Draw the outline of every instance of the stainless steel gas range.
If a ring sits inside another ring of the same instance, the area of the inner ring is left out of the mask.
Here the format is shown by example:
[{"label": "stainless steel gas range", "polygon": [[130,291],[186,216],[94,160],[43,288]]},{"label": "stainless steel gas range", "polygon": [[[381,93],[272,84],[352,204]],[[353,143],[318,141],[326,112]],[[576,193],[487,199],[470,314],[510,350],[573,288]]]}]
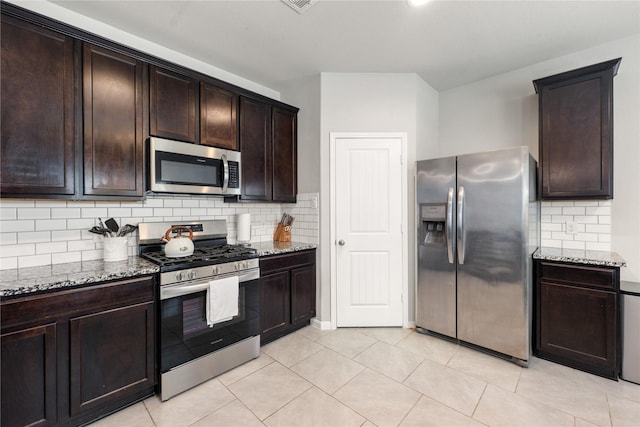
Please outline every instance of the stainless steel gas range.
[{"label": "stainless steel gas range", "polygon": [[[206,220],[202,221],[167,223],[139,223],[139,244],[140,256],[160,265],[159,312],[159,344],[160,398],[164,401],[192,387],[259,356],[260,349],[259,326],[260,322],[259,299],[259,260],[255,249],[238,245],[228,245],[226,220]],[[178,225],[191,231],[194,248],[193,255],[181,257],[167,257],[164,252],[162,238],[169,229]],[[229,290],[237,292],[238,308],[231,317],[214,321],[210,318],[211,306],[215,306],[218,294],[222,299]]]}]

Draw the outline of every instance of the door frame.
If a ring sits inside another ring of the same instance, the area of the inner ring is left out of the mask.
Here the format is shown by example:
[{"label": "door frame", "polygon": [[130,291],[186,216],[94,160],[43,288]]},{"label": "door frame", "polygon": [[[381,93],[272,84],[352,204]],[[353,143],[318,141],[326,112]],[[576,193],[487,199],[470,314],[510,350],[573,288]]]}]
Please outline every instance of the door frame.
[{"label": "door frame", "polygon": [[375,138],[380,139],[400,139],[401,145],[401,214],[402,222],[401,226],[402,242],[402,318],[403,328],[411,327],[408,317],[409,313],[408,306],[408,239],[407,226],[409,221],[407,205],[408,201],[407,166],[407,132],[330,132],[330,225],[331,279],[330,296],[331,304],[330,325],[331,329],[337,329],[337,264],[336,211],[336,146],[337,140],[342,138],[359,139]]}]

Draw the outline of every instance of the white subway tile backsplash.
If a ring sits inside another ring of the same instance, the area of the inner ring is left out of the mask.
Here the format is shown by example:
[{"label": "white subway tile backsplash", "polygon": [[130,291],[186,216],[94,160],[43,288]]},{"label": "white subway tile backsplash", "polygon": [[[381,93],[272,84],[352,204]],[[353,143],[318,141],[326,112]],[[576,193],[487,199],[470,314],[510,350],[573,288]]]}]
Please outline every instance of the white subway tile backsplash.
[{"label": "white subway tile backsplash", "polygon": [[[100,216],[103,221],[112,216],[121,224],[137,224],[141,222],[166,222],[211,219],[227,219],[229,241],[235,244],[236,232],[236,213],[251,213],[251,242],[271,241],[276,225],[284,211],[297,218],[292,227],[292,239],[304,243],[319,244],[319,218],[317,209],[312,208],[312,199],[319,200],[319,193],[299,194],[297,204],[286,204],[254,203],[248,204],[228,204],[221,197],[165,195],[149,195],[146,200],[137,202],[99,201],[66,201],[0,200],[0,269],[7,269],[31,266],[102,259],[103,253],[102,238],[87,231],[97,223]],[[137,254],[135,233],[129,240],[129,255]]]},{"label": "white subway tile backsplash", "polygon": [[77,207],[71,208],[63,207],[65,208],[51,208],[51,218],[55,219],[58,218],[81,218],[81,208]]},{"label": "white subway tile backsplash", "polygon": [[51,241],[61,241],[80,240],[82,237],[82,230],[60,230],[58,231],[51,231]]},{"label": "white subway tile backsplash", "polygon": [[585,250],[604,251],[610,251],[612,246],[608,243],[604,243],[588,242],[587,241]]},{"label": "white subway tile backsplash", "polygon": [[585,215],[585,208],[583,207],[563,207],[562,210],[562,214],[565,215]]},{"label": "white subway tile backsplash", "polygon": [[[17,262],[17,257],[12,257],[8,258],[0,258],[0,269],[4,270],[9,269],[13,269],[17,268],[18,263]],[[0,252],[0,257],[2,254],[2,252]]]},{"label": "white subway tile backsplash", "polygon": [[16,220],[17,218],[17,209],[15,208],[1,207],[0,210],[0,220]]},{"label": "white subway tile backsplash", "polygon": [[51,209],[47,208],[18,208],[17,217],[19,220],[36,219],[51,219]]},{"label": "white subway tile backsplash", "polygon": [[589,215],[605,215],[610,216],[611,214],[611,207],[609,206],[600,206],[596,207],[590,207],[586,208],[586,214]]},{"label": "white subway tile backsplash", "polygon": [[103,207],[99,208],[95,207],[89,207],[87,208],[81,208],[81,217],[85,218],[89,218],[107,217],[108,211],[108,209]]},{"label": "white subway tile backsplash", "polygon": [[562,248],[567,249],[572,249],[585,250],[586,246],[585,247],[585,242],[579,241],[569,241],[563,240],[562,244]]},{"label": "white subway tile backsplash", "polygon": [[8,221],[2,221],[2,226],[1,228],[2,232],[26,232],[35,230],[35,220],[16,220],[14,221],[10,220]]},{"label": "white subway tile backsplash", "polygon": [[19,233],[18,238],[18,243],[23,244],[30,243],[51,242],[51,231],[37,231],[35,232],[27,232]]},{"label": "white subway tile backsplash", "polygon": [[67,252],[67,242],[49,242],[45,243],[36,243],[36,254],[57,253]]},{"label": "white subway tile backsplash", "polygon": [[608,224],[587,224],[586,226],[586,230],[587,232],[596,233],[610,233],[611,231],[611,226]]},{"label": "white subway tile backsplash", "polygon": [[0,250],[2,250],[2,247],[6,245],[12,245],[17,243],[17,241],[18,233],[0,233]]},{"label": "white subway tile backsplash", "polygon": [[51,264],[51,254],[40,254],[42,255],[22,256],[18,257],[18,268],[25,268],[38,266],[43,265]]},{"label": "white subway tile backsplash", "polygon": [[78,262],[82,261],[82,252],[65,252],[63,253],[55,253],[51,254],[52,264],[56,264],[72,262]]},{"label": "white subway tile backsplash", "polygon": [[41,219],[35,221],[35,230],[63,230],[67,229],[67,219]]},{"label": "white subway tile backsplash", "polygon": [[[611,201],[600,201],[586,200],[584,201],[546,201],[541,203],[541,245],[550,247],[580,249],[605,250],[611,250],[610,243],[611,237]],[[566,222],[574,222],[576,234],[566,234]]]},{"label": "white subway tile backsplash", "polygon": [[62,208],[67,207],[69,202],[62,200],[36,200],[35,203],[35,207],[38,208]]}]

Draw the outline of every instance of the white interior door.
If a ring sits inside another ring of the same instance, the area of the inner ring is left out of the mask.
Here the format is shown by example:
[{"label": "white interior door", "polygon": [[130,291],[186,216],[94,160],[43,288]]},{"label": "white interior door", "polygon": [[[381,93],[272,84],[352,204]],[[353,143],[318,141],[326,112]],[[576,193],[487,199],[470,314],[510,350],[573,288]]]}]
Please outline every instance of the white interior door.
[{"label": "white interior door", "polygon": [[372,137],[340,137],[335,139],[335,218],[337,322],[337,327],[364,326],[403,326],[403,273],[402,202],[403,198],[402,183],[402,138]]}]

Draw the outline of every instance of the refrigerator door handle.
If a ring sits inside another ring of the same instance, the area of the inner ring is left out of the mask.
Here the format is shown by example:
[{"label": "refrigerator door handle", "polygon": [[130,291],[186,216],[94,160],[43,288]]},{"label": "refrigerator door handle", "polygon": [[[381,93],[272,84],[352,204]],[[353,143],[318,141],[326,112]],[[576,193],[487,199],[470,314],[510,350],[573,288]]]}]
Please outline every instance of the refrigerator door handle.
[{"label": "refrigerator door handle", "polygon": [[463,221],[464,221],[464,187],[460,186],[458,190],[457,209],[457,250],[458,260],[459,264],[464,264],[465,250],[464,227]]},{"label": "refrigerator door handle", "polygon": [[448,258],[448,262],[451,264],[455,263],[454,257],[453,240],[452,242],[453,230],[453,208],[454,188],[450,187],[448,191],[448,196],[446,216],[446,227],[445,225],[446,241]]}]

